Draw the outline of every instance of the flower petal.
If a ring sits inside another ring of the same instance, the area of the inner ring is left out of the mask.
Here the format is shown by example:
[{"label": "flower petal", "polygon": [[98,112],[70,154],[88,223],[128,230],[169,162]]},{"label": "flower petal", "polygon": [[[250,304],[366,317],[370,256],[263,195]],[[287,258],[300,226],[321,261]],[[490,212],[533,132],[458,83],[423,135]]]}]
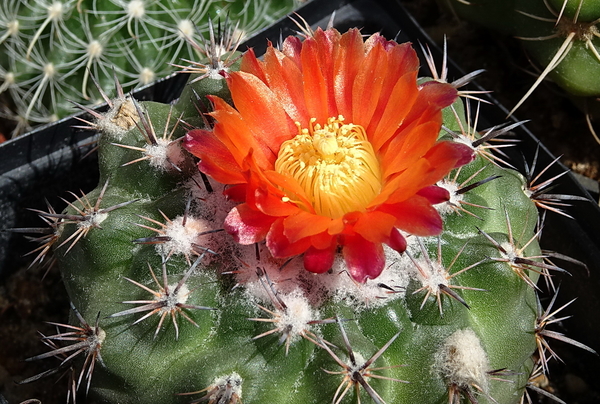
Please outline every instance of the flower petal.
[{"label": "flower petal", "polygon": [[303,238],[312,236],[327,230],[331,221],[331,218],[310,213],[298,210],[298,212],[284,219],[284,234],[292,244],[293,243]]},{"label": "flower petal", "polygon": [[278,258],[284,258],[304,253],[311,245],[310,238],[305,238],[291,244],[284,232],[283,218],[278,218],[272,225],[266,237],[266,244],[273,257]]},{"label": "flower petal", "polygon": [[429,115],[433,112],[434,113],[452,104],[458,96],[456,88],[448,84],[432,80],[421,85],[417,99],[410,113],[406,118],[405,122],[409,123],[415,120],[427,120]]},{"label": "flower petal", "polygon": [[385,179],[394,174],[405,170],[414,164],[428,152],[435,143],[437,138],[441,122],[440,115],[437,119],[428,121],[420,124],[416,122],[410,125],[404,130],[399,133],[390,143],[386,150],[382,163],[384,170],[383,175]]},{"label": "flower petal", "polygon": [[244,245],[249,245],[264,240],[271,226],[276,219],[275,217],[268,216],[258,211],[251,209],[246,203],[236,206],[230,211],[225,220],[224,225],[225,230],[232,235],[237,242]]},{"label": "flower petal", "polygon": [[231,153],[240,167],[243,167],[243,163],[247,156],[252,151],[259,166],[267,168],[271,167],[274,159],[273,153],[265,144],[258,141],[257,137],[253,135],[252,129],[248,127],[246,122],[240,113],[220,98],[215,96],[207,96],[214,103],[214,111],[210,114],[217,122],[213,130],[214,135],[223,143]]},{"label": "flower petal", "polygon": [[389,238],[385,243],[390,247],[400,253],[402,253],[406,250],[407,246],[407,242],[403,235],[399,231],[397,228],[393,228]]},{"label": "flower petal", "polygon": [[257,77],[266,84],[267,80],[260,62],[257,58],[252,47],[243,55],[240,66],[240,70],[251,74]]},{"label": "flower petal", "polygon": [[352,92],[347,90],[352,86],[359,68],[365,56],[364,47],[364,42],[358,29],[352,29],[341,36],[338,47],[334,50],[333,61],[333,88],[338,113],[349,119],[352,115]]},{"label": "flower petal", "polygon": [[318,249],[312,246],[305,251],[304,256],[304,268],[310,272],[317,273],[323,273],[328,271],[332,266],[334,261],[335,255],[335,249],[336,245],[334,244],[328,248],[322,249]]},{"label": "flower petal", "polygon": [[316,118],[317,122],[324,124],[330,116],[337,116],[337,111],[329,111],[329,99],[327,82],[320,67],[318,46],[314,38],[308,38],[303,43],[301,55],[303,79],[304,95],[307,111],[310,118]]},{"label": "flower petal", "polygon": [[360,283],[365,283],[367,279],[373,279],[379,276],[383,269],[385,264],[385,257],[381,243],[373,243],[366,240],[358,235],[353,236],[345,236],[343,244],[343,255],[349,273],[354,280]]},{"label": "flower petal", "polygon": [[[279,99],[274,95],[272,90],[256,76],[243,72],[235,72],[230,75],[228,83],[233,101],[237,109],[243,118],[244,124],[251,129],[257,143],[265,144],[273,154],[268,157],[269,161],[275,162],[281,143],[297,135],[297,127],[283,109]],[[278,128],[274,132],[273,128]]]},{"label": "flower petal", "polygon": [[290,118],[295,122],[299,122],[305,126],[309,123],[310,118],[306,108],[304,97],[302,81],[302,73],[298,66],[289,58],[284,58],[282,54],[273,48],[268,48],[264,58],[264,71],[267,78],[267,82],[278,102]]},{"label": "flower petal", "polygon": [[382,45],[377,45],[367,54],[360,67],[352,87],[352,122],[367,128],[378,104],[385,79],[388,73],[388,55]]},{"label": "flower petal", "polygon": [[441,233],[443,229],[443,221],[436,209],[431,204],[427,198],[415,194],[414,196],[402,202],[388,205],[382,205],[379,209],[397,217],[395,226],[413,235],[422,236],[428,236],[437,235]]},{"label": "flower petal", "polygon": [[280,192],[273,192],[272,187],[266,186],[261,186],[255,188],[253,202],[258,209],[265,214],[271,216],[277,216],[277,217],[295,214],[299,210],[297,206],[290,202],[283,200],[284,196],[280,195]]},{"label": "flower petal", "polygon": [[392,230],[396,222],[396,218],[390,214],[378,211],[374,211],[372,212],[367,212],[360,216],[353,228],[355,232],[359,234],[368,241],[375,243],[381,243],[389,239]]},{"label": "flower petal", "polygon": [[199,170],[212,177],[217,181],[226,184],[235,184],[244,183],[245,179],[239,165],[235,160],[229,149],[210,132],[203,130],[191,130],[186,136],[183,144],[186,149],[201,160],[198,164]]},{"label": "flower petal", "polygon": [[433,205],[441,203],[446,202],[450,199],[450,195],[448,190],[444,188],[435,185],[431,185],[433,186],[426,187],[418,191],[418,195],[425,197]]}]

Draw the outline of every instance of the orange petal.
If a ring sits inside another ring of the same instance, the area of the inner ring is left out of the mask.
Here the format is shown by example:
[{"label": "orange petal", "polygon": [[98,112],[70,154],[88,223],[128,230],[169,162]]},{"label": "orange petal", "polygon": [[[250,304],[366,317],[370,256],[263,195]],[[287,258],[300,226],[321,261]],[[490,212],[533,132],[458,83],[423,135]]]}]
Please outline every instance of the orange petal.
[{"label": "orange petal", "polygon": [[367,128],[369,124],[377,106],[388,70],[388,66],[387,62],[388,56],[382,45],[377,45],[367,54],[360,67],[352,87],[352,92],[353,96],[352,103],[352,113],[351,122]]},{"label": "orange petal", "polygon": [[306,109],[304,98],[302,79],[302,73],[298,66],[289,58],[285,57],[278,51],[270,47],[264,57],[265,63],[265,72],[269,85],[278,101],[291,119],[300,123],[306,127],[310,118]]},{"label": "orange petal", "polygon": [[343,218],[339,218],[335,219],[332,219],[328,228],[328,234],[333,235],[337,235],[342,233],[344,229],[345,226]]},{"label": "orange petal", "polygon": [[278,218],[272,225],[266,237],[266,244],[273,257],[278,258],[284,258],[297,255],[303,253],[311,246],[310,242],[310,238],[304,238],[292,244],[284,234],[283,218]]},{"label": "orange petal", "polygon": [[265,178],[274,186],[282,190],[288,198],[300,208],[307,211],[314,213],[314,209],[306,196],[305,191],[297,182],[296,180],[272,170],[268,170],[263,172]]},{"label": "orange petal", "polygon": [[367,130],[375,150],[379,150],[379,144],[385,144],[385,134],[393,134],[411,109],[418,92],[416,82],[419,64],[418,57],[408,42],[394,47],[388,51],[388,67],[387,72],[378,104]]},{"label": "orange petal", "polygon": [[395,203],[406,199],[412,196],[422,188],[421,183],[421,179],[431,168],[427,160],[422,158],[409,167],[408,169],[394,176],[386,181],[382,190],[369,205],[366,209],[373,208],[384,203]]},{"label": "orange petal", "polygon": [[430,164],[433,169],[428,172],[427,176],[423,178],[422,183],[423,187],[434,184],[444,178],[449,171],[458,166],[471,161],[473,154],[472,149],[468,146],[460,143],[449,141],[442,141],[434,145],[424,157]]},{"label": "orange petal", "polygon": [[304,96],[308,113],[311,118],[316,118],[318,123],[324,124],[328,117],[337,116],[337,112],[333,115],[331,113],[335,111],[329,111],[328,106],[328,94],[327,83],[320,68],[318,48],[316,42],[313,38],[308,38],[303,43],[301,55],[302,65]]},{"label": "orange petal", "polygon": [[237,184],[245,182],[245,178],[242,174],[242,170],[235,160],[230,151],[210,132],[203,130],[191,130],[186,136],[184,142],[184,147],[191,153],[201,159],[199,166],[199,170],[212,177],[217,181],[226,184]]},{"label": "orange petal", "polygon": [[372,212],[367,212],[362,215],[353,227],[354,231],[359,234],[368,241],[375,243],[382,243],[389,239],[391,231],[397,219],[392,215],[378,211],[374,211]]},{"label": "orange petal", "polygon": [[339,42],[341,35],[337,30],[333,29],[323,30],[319,27],[315,32],[314,37],[316,42],[319,62],[319,66],[326,84],[327,108],[330,117],[339,115],[335,101],[334,88],[334,66],[333,57],[335,49],[339,46]]},{"label": "orange petal", "polygon": [[379,119],[373,120],[373,124],[378,125],[374,128],[369,126],[370,140],[375,150],[378,151],[394,136],[404,123],[405,118],[410,112],[418,96],[418,90],[416,85],[417,71],[411,71],[398,79],[394,85],[385,108]]},{"label": "orange petal", "polygon": [[255,138],[255,142],[265,144],[271,151],[273,155],[267,156],[270,161],[275,162],[281,143],[294,137],[297,133],[297,127],[285,112],[277,98],[269,87],[254,75],[242,72],[235,72],[230,75],[228,83],[235,106],[243,118],[244,123],[252,130],[252,134]]},{"label": "orange petal", "polygon": [[416,195],[406,200],[397,204],[383,205],[379,209],[396,217],[396,226],[405,231],[418,236],[430,236],[440,234],[443,229],[443,222],[439,214],[427,199],[427,198]]},{"label": "orange petal", "polygon": [[284,233],[291,243],[293,243],[303,238],[312,236],[326,231],[331,221],[331,218],[302,211],[297,211],[299,212],[284,219]]},{"label": "orange petal", "polygon": [[262,81],[266,83],[267,81],[260,61],[257,59],[253,49],[251,48],[243,55],[240,66],[240,71],[246,72],[251,74],[257,77]]},{"label": "orange petal", "polygon": [[338,113],[348,118],[352,117],[352,86],[359,68],[365,56],[364,43],[359,30],[357,29],[352,29],[342,35],[336,49],[334,49],[333,62],[333,88]]},{"label": "orange petal", "polygon": [[326,231],[321,233],[317,234],[310,237],[311,243],[312,246],[318,249],[323,249],[337,246],[337,236],[328,234]]},{"label": "orange petal", "polygon": [[387,148],[382,163],[384,179],[394,174],[405,170],[426,154],[436,142],[441,124],[441,119],[439,120],[434,120],[420,124],[414,123],[398,134],[391,142]]},{"label": "orange petal", "polygon": [[286,216],[294,214],[299,210],[296,205],[288,201],[283,200],[281,191],[277,192],[271,187],[265,185],[255,188],[253,204],[262,212],[271,216]]},{"label": "orange petal", "polygon": [[259,165],[263,167],[268,168],[272,166],[273,154],[265,145],[258,142],[251,130],[244,121],[240,113],[224,101],[218,97],[208,96],[214,105],[214,111],[210,114],[218,121],[213,130],[214,135],[220,140],[231,153],[240,167],[243,167],[243,163],[252,149],[254,151],[254,157]]},{"label": "orange petal", "polygon": [[415,120],[423,119],[425,117],[433,111],[435,112],[444,108],[452,104],[458,96],[456,88],[448,84],[431,80],[421,85],[416,101],[410,113],[405,120],[407,124]]}]

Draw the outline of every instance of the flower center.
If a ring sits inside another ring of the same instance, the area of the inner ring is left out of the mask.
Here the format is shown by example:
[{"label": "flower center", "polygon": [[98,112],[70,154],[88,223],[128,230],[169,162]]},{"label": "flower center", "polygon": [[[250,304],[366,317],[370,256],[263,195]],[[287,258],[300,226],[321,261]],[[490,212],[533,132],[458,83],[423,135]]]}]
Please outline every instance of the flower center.
[{"label": "flower center", "polygon": [[340,116],[336,118],[329,118],[325,125],[315,124],[316,118],[311,120],[308,128],[303,128],[297,121],[298,133],[294,138],[282,143],[274,169],[279,173],[294,178],[303,189],[318,215],[336,218],[353,211],[363,211],[381,190],[382,186],[380,165],[372,146],[368,140],[364,128],[358,125],[343,123],[344,118]]}]

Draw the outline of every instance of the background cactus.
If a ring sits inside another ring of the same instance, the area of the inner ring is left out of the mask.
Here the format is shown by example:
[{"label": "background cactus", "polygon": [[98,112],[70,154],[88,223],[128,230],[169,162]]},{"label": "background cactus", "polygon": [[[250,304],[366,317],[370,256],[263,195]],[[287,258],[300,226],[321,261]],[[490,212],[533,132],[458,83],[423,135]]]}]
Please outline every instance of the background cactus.
[{"label": "background cactus", "polygon": [[537,78],[518,103],[512,108],[511,113],[519,107],[539,85],[545,79],[549,79],[561,87],[586,115],[591,132],[600,144],[600,139],[593,128],[591,120],[598,113],[597,99],[600,93],[596,78],[600,70],[600,56],[598,49],[600,38],[597,24],[600,17],[600,9],[597,1],[587,0],[557,0],[553,1],[533,0],[519,0],[499,2],[489,1],[467,2],[449,0],[438,2],[455,15],[505,34],[519,38],[528,56],[534,64]]},{"label": "background cactus", "polygon": [[[79,343],[35,358],[75,354],[87,357],[82,369],[69,360],[58,367],[72,373],[74,385],[90,383],[94,393],[114,402],[166,402],[190,400],[175,394],[194,392],[193,399],[211,402],[352,402],[354,390],[364,400],[394,403],[459,401],[461,397],[473,402],[518,402],[537,359],[531,358],[536,350],[542,359],[550,355],[545,346],[551,315],[539,308],[534,285],[539,273],[560,269],[546,262],[537,244],[537,212],[528,183],[517,172],[499,167],[489,154],[459,100],[445,110],[443,136],[453,137],[473,150],[475,160],[450,175],[438,185],[449,190],[452,198],[443,204],[444,233],[434,238],[408,237],[409,247],[403,257],[388,249],[387,266],[378,278],[361,283],[352,282],[339,256],[329,274],[308,274],[298,260],[273,260],[263,244],[242,246],[219,229],[232,206],[221,194],[224,186],[197,173],[192,157],[181,149],[179,139],[187,130],[185,122],[199,121],[196,110],[206,106],[203,96],[223,88],[224,80],[208,76],[191,84],[175,106],[134,101],[122,95],[112,102],[114,109],[89,125],[105,129],[100,140],[101,180],[97,189],[74,200],[64,214],[41,213],[53,230],[42,242],[54,248],[74,308],[73,326],[63,326],[80,338]],[[64,336],[60,334],[44,338],[50,344],[62,345]],[[503,131],[489,130],[485,141]]]},{"label": "background cactus", "polygon": [[229,1],[209,0],[175,1],[160,1],[156,0],[52,1],[9,0],[0,4],[0,94],[2,98],[2,116],[16,123],[15,133],[22,133],[35,124],[53,122],[75,112],[70,101],[89,106],[103,102],[91,79],[93,75],[106,93],[111,93],[115,76],[126,90],[149,84],[174,72],[181,59],[195,60],[200,56],[187,41],[186,36],[201,43],[207,37],[209,20],[231,18],[239,21],[238,32],[239,39],[244,39],[290,12],[298,3],[292,0]]}]

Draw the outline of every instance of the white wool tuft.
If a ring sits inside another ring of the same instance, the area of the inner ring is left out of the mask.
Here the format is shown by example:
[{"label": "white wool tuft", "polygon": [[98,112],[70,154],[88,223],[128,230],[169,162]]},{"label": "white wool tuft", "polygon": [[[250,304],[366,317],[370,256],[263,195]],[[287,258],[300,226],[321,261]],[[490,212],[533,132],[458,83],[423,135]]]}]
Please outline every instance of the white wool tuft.
[{"label": "white wool tuft", "polygon": [[457,192],[459,188],[459,184],[455,181],[447,179],[443,179],[436,184],[438,186],[445,189],[449,192],[450,198],[448,201],[434,205],[434,208],[443,216],[456,212],[456,210],[464,199],[464,195]]},{"label": "white wool tuft", "polygon": [[112,100],[113,106],[103,116],[94,123],[99,131],[109,135],[117,139],[121,138],[126,133],[135,127],[136,122],[139,122],[139,117],[134,102],[130,96],[124,96]]},{"label": "white wool tuft", "polygon": [[193,244],[199,245],[208,248],[216,248],[216,244],[210,234],[206,235],[201,234],[205,232],[213,229],[210,223],[204,219],[188,216],[185,220],[184,226],[184,216],[179,216],[167,224],[164,230],[165,235],[171,239],[161,244],[157,244],[157,248],[162,249],[161,253],[181,254],[188,256],[194,254],[194,248]]},{"label": "white wool tuft", "polygon": [[480,340],[472,329],[466,328],[455,332],[446,339],[442,346],[438,349],[435,359],[435,369],[449,384],[453,384],[465,388],[475,386],[483,392],[487,394],[488,390],[488,375],[487,373],[490,369],[487,355],[481,344]]},{"label": "white wool tuft", "polygon": [[173,142],[167,139],[162,138],[158,138],[156,144],[146,146],[145,154],[148,158],[149,163],[151,166],[163,171],[171,170],[182,165],[185,159],[185,155],[184,155],[179,142]]}]

